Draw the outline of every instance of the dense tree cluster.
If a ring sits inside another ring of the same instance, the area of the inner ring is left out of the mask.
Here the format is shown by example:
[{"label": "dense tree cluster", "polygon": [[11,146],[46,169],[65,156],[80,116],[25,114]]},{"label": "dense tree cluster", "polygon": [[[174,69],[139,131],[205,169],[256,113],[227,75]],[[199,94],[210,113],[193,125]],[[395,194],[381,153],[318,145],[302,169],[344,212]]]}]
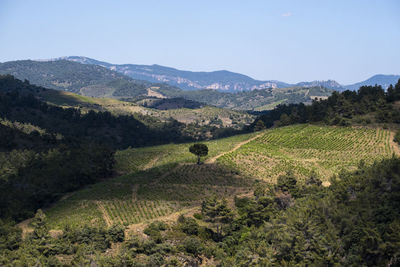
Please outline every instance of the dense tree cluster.
[{"label": "dense tree cluster", "polygon": [[389,123],[400,123],[400,111],[394,102],[400,100],[400,81],[394,86],[390,85],[386,92],[379,85],[371,86],[361,86],[358,91],[333,92],[332,95],[325,100],[314,100],[311,105],[300,104],[280,105],[273,110],[259,117],[252,126],[253,129],[261,129],[257,121],[262,121],[266,127],[281,126],[298,123],[321,122],[331,125],[341,125],[343,126],[352,124]]}]

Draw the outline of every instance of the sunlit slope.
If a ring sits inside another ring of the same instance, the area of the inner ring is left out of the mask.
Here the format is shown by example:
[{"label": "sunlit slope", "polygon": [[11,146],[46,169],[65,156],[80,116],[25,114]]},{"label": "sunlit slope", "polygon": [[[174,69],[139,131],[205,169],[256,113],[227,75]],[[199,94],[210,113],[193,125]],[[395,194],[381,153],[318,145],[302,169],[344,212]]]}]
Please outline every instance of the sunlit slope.
[{"label": "sunlit slope", "polygon": [[64,91],[50,90],[43,90],[38,94],[41,99],[47,102],[58,106],[79,108],[84,112],[91,110],[108,111],[117,115],[133,115],[137,114],[148,115],[162,121],[172,118],[178,121],[186,124],[191,123],[196,123],[199,125],[205,125],[212,124],[218,126],[230,127],[238,129],[253,122],[255,117],[247,113],[209,106],[194,109],[184,108],[164,110],[160,110],[151,108],[147,108],[131,102],[123,101],[111,98],[101,98],[84,96]]},{"label": "sunlit slope", "polygon": [[360,128],[319,126],[311,125],[295,125],[267,131],[260,137],[242,146],[237,150],[218,159],[218,163],[239,171],[243,174],[256,178],[274,182],[278,176],[289,170],[293,171],[298,177],[303,178],[310,174],[314,169],[326,183],[330,177],[344,169],[354,169],[362,159],[366,164],[385,157],[390,157],[394,152],[394,145],[392,141],[390,130]]},{"label": "sunlit slope", "polygon": [[[244,179],[235,172],[213,164],[204,164],[199,166],[195,164],[196,158],[187,150],[191,144],[181,144],[179,145],[167,145],[143,148],[128,149],[116,153],[116,168],[118,173],[123,175],[88,187],[65,197],[51,208],[46,211],[52,228],[59,228],[65,225],[99,224],[108,225],[115,223],[122,223],[126,225],[143,222],[171,214],[181,210],[197,207],[205,196],[213,194],[229,197],[236,194],[247,193],[251,188],[250,183],[251,179]],[[205,159],[214,157],[224,152],[228,152],[238,145],[254,137],[257,133],[253,133],[223,139],[206,142],[209,148],[209,155]]]},{"label": "sunlit slope", "polygon": [[59,202],[47,212],[52,228],[58,228],[64,225],[99,224],[110,225],[117,222],[128,225],[146,222],[158,218],[167,218],[181,212],[195,209],[207,195],[216,194],[222,197],[233,198],[234,195],[250,193],[255,179],[274,182],[279,175],[291,170],[302,180],[314,170],[327,185],[330,177],[344,169],[354,169],[362,159],[368,164],[385,157],[390,157],[394,151],[390,130],[376,129],[335,127],[307,125],[296,125],[206,142],[209,148],[209,155],[205,158],[206,164],[196,166],[195,157],[187,151],[190,144],[156,146],[152,147],[129,149],[116,153],[116,170],[121,176],[93,185],[72,194]]}]

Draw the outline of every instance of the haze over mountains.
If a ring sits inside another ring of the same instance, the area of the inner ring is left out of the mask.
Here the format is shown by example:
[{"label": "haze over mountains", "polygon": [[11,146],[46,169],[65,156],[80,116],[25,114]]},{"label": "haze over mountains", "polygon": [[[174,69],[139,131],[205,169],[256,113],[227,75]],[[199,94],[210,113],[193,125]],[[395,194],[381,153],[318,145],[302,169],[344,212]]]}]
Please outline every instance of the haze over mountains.
[{"label": "haze over mountains", "polygon": [[124,74],[134,79],[144,80],[152,82],[165,83],[178,87],[184,90],[213,89],[226,92],[232,92],[245,91],[257,89],[295,87],[314,87],[319,86],[339,91],[343,91],[347,89],[356,90],[363,85],[381,85],[386,89],[391,84],[395,84],[400,77],[400,75],[376,75],[364,81],[348,85],[342,85],[333,80],[321,81],[300,82],[295,84],[291,84],[275,80],[269,80],[263,81],[257,80],[245,75],[224,70],[208,72],[199,72],[185,71],[158,65],[115,64],[108,63],[85,57],[77,56],[69,56],[52,60],[58,60],[62,59],[86,64],[99,65]]}]

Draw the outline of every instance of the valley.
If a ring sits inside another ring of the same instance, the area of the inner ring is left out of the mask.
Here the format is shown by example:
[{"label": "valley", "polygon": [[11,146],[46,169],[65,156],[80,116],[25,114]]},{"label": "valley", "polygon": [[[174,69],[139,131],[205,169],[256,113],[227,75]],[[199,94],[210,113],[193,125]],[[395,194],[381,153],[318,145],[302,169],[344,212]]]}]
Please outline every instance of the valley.
[{"label": "valley", "polygon": [[[280,255],[294,263],[301,253],[297,247],[293,256],[281,248],[282,242],[294,242],[304,248],[303,231],[298,229],[299,220],[308,220],[313,226],[314,250],[328,242],[324,258],[314,261],[324,265],[341,237],[338,226],[362,228],[366,220],[375,222],[365,230],[375,232],[377,225],[389,230],[395,222],[397,214],[392,194],[396,194],[400,136],[399,123],[400,82],[384,91],[381,86],[365,86],[354,92],[333,93],[317,101],[285,105],[283,100],[259,108],[273,108],[258,114],[208,105],[183,97],[159,97],[166,91],[161,87],[150,87],[140,98],[93,97],[66,91],[44,88],[6,75],[0,77],[0,167],[2,171],[0,178],[0,209],[6,222],[0,221],[0,238],[6,239],[6,254],[0,254],[0,263],[18,260],[23,257],[25,262],[34,263],[37,257],[29,251],[43,254],[42,263],[47,264],[73,265],[77,262],[94,261],[106,266],[145,264],[157,266],[170,263],[219,266],[249,265],[239,252],[252,246],[250,242],[270,240],[269,244],[260,245],[263,250],[273,248],[275,252],[252,251],[258,265],[268,257],[281,262]],[[321,88],[277,88],[274,93],[286,98],[298,93],[309,96],[318,96]],[[245,105],[252,105],[251,95],[268,92],[255,91],[234,94]],[[201,165],[190,148],[200,142],[205,145],[207,152],[201,158]],[[335,256],[335,261],[347,264],[346,254],[355,253],[344,250]],[[389,208],[382,216],[381,206],[375,206],[376,197]],[[349,208],[358,222],[346,221]],[[383,217],[392,223],[380,223]],[[318,240],[319,235],[330,239]],[[249,242],[248,235],[256,235]],[[213,90],[212,94],[225,94]],[[327,222],[319,224],[322,217]],[[43,247],[49,252],[40,252]]]},{"label": "valley", "polygon": [[399,1],[206,1],[116,1],[74,0],[8,1],[0,1],[0,125],[0,267],[339,267],[400,267],[400,60]]},{"label": "valley", "polygon": [[[0,76],[0,210],[4,221],[0,220],[0,238],[6,242],[0,255],[0,264],[22,260],[32,266],[40,254],[42,264],[65,266],[95,262],[103,266],[165,266],[198,265],[221,266],[248,266],[249,262],[242,252],[250,253],[256,265],[263,265],[268,258],[279,263],[305,261],[302,252],[315,250],[324,257],[311,260],[318,265],[326,265],[339,244],[349,245],[356,243],[364,249],[366,242],[362,239],[355,241],[350,238],[359,229],[377,232],[377,237],[394,246],[384,234],[397,228],[397,206],[400,130],[400,81],[385,92],[381,86],[361,86],[358,91],[332,92],[321,87],[305,88],[282,88],[235,93],[186,91],[148,84],[141,86],[145,93],[122,97],[104,94],[98,83],[91,89],[104,95],[89,96],[82,94],[82,90],[54,90],[19,80],[10,75]],[[344,249],[334,255],[334,261],[344,265],[361,261],[346,256],[362,253]],[[206,148],[199,165],[193,147],[200,143]],[[271,94],[279,100],[265,105],[263,96],[270,100]],[[387,257],[375,257],[374,262],[387,262]],[[313,241],[308,250],[306,239],[310,234]],[[196,94],[200,102],[190,99],[190,94]],[[261,242],[260,249],[254,249],[253,242]],[[379,253],[392,254],[377,246]],[[129,91],[133,87],[120,85]],[[350,229],[342,233],[341,226]],[[243,111],[256,108],[258,112]],[[136,83],[127,79],[124,83]]]}]

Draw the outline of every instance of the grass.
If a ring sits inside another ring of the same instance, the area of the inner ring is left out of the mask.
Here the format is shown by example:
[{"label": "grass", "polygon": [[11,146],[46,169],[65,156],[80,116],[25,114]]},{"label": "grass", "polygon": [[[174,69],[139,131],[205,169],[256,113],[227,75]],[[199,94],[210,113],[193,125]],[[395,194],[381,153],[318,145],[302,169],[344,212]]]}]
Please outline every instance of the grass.
[{"label": "grass", "polygon": [[[378,129],[334,127],[309,125],[295,125],[265,131],[260,133],[245,134],[223,139],[205,142],[209,148],[209,154],[205,159],[224,154],[218,158],[216,164],[204,164],[199,166],[195,164],[196,157],[188,152],[188,147],[192,144],[176,144],[123,150],[116,153],[116,170],[122,175],[87,187],[58,202],[55,206],[46,211],[52,228],[59,229],[66,225],[95,224],[109,225],[116,222],[126,225],[147,222],[156,218],[168,216],[183,209],[198,206],[206,196],[216,194],[220,197],[230,198],[236,195],[251,192],[252,182],[256,179],[274,182],[279,175],[291,169],[299,178],[305,178],[313,170],[320,174],[321,179],[326,183],[331,175],[336,174],[343,169],[354,169],[362,158],[367,164],[393,154],[389,130]],[[243,142],[257,136],[254,140],[245,144]],[[238,144],[244,144],[235,150]]]}]

